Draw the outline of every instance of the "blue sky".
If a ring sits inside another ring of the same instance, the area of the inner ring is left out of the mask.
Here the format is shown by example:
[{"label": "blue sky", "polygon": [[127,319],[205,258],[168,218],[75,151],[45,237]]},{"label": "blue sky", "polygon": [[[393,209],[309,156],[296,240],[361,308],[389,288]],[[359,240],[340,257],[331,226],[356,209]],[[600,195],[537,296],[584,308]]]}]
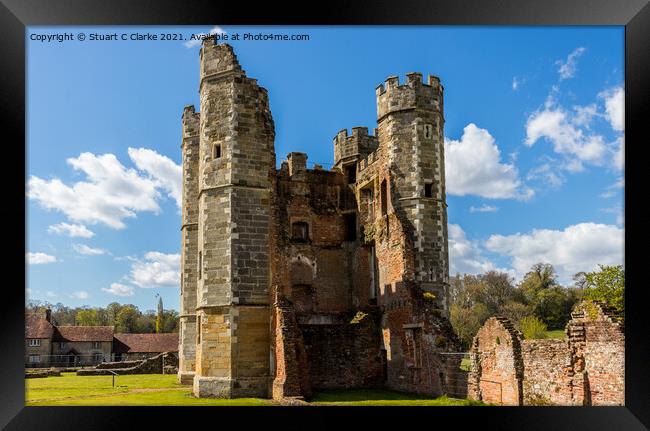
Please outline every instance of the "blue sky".
[{"label": "blue sky", "polygon": [[188,39],[192,33],[222,32],[228,35],[250,33],[308,34],[309,41],[230,41],[246,73],[268,89],[276,130],[275,145],[278,163],[291,151],[307,151],[310,163],[332,164],[332,139],[340,129],[358,126],[376,127],[375,87],[389,76],[415,71],[439,76],[445,89],[445,135],[451,274],[504,270],[518,280],[535,261],[553,263],[563,283],[569,283],[574,272],[594,270],[598,264],[623,264],[623,145],[624,27],[257,27],[205,26],[193,27],[30,27],[27,32],[27,250],[27,297],[72,305],[104,306],[112,301],[134,303],[144,310],[155,309],[158,292],[168,308],[178,308],[178,265],[180,249],[180,118],[185,104],[198,106],[198,46],[184,41],[37,41],[31,35],[75,34],[177,33]]}]

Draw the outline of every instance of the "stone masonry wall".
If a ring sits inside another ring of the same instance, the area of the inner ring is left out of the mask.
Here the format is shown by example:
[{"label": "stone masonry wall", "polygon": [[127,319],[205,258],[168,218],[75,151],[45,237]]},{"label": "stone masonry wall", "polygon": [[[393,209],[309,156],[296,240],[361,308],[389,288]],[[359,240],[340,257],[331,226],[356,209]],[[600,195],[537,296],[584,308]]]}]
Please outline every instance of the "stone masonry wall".
[{"label": "stone masonry wall", "polygon": [[571,357],[566,340],[556,339],[543,339],[539,340],[521,340],[521,347],[524,369],[523,392],[524,396],[523,405],[573,405],[573,379],[567,375],[567,369],[571,364]]},{"label": "stone masonry wall", "polygon": [[195,367],[196,347],[196,308],[198,256],[198,191],[199,141],[200,114],[195,112],[194,106],[186,106],[182,117],[183,129],[182,151],[183,187],[182,223],[181,230],[182,241],[181,248],[181,292],[179,326],[179,370],[178,381],[183,384],[192,384]]},{"label": "stone masonry wall", "polygon": [[[471,351],[472,364],[468,384],[469,397],[491,403],[509,405],[624,405],[624,331],[622,318],[611,308],[601,303],[585,301],[575,307],[566,328],[567,338],[563,340],[523,340],[521,334],[514,330],[511,323],[504,317],[493,317],[487,320],[474,339]],[[514,396],[513,388],[519,388],[519,396]]]}]

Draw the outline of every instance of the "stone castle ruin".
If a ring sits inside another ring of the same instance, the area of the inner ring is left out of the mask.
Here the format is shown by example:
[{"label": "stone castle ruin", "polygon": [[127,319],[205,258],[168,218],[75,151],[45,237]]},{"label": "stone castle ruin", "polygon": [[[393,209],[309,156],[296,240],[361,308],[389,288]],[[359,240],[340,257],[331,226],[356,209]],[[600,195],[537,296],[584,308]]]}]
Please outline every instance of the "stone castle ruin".
[{"label": "stone castle ruin", "polygon": [[470,354],[472,363],[468,381],[469,397],[489,403],[500,405],[574,405],[579,406],[624,405],[624,326],[621,316],[613,309],[601,303],[584,301],[575,307],[565,330],[567,336],[566,340],[555,339],[525,340],[506,317],[493,317],[487,320],[474,338]]},{"label": "stone castle ruin", "polygon": [[200,113],[192,106],[185,107],[182,118],[183,190],[179,382],[192,385],[196,397],[309,397],[314,389],[382,387],[421,394],[465,396],[468,383],[458,376],[460,357],[458,343],[447,318],[448,253],[443,134],[443,88],[438,77],[409,73],[402,85],[395,76],[376,88],[378,126],[371,135],[364,126],[340,131],[333,139],[335,164],[331,170],[307,166],[307,154],[294,152],[276,169],[274,129],[267,91],[245,73],[230,46],[205,39],[200,52]]}]

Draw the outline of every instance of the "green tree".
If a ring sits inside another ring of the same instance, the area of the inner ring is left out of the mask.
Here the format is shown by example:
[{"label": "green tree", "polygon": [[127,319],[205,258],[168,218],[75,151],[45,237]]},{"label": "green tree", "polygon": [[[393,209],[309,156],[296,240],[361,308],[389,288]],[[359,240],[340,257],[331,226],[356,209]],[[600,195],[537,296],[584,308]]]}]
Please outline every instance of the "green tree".
[{"label": "green tree", "polygon": [[617,309],[619,312],[624,313],[624,304],[625,274],[622,265],[615,266],[599,265],[599,270],[585,274],[584,291],[584,299],[604,302],[609,305]]},{"label": "green tree", "polygon": [[159,298],[156,317],[155,328],[156,333],[161,333],[163,330],[163,304],[162,297],[159,296]]},{"label": "green tree", "polygon": [[506,317],[516,326],[522,318],[533,314],[533,311],[531,307],[521,302],[511,300],[504,304],[501,310],[501,314]]},{"label": "green tree", "polygon": [[537,294],[540,291],[557,285],[557,276],[553,267],[551,264],[537,263],[532,266],[530,271],[525,275],[520,285],[521,290],[529,302],[534,302]]},{"label": "green tree", "polygon": [[495,271],[489,271],[480,277],[480,282],[481,288],[478,294],[480,302],[486,305],[491,314],[501,314],[502,308],[514,295],[514,286],[511,277],[506,273]]},{"label": "green tree", "polygon": [[173,310],[165,310],[163,313],[163,321],[164,323],[163,328],[163,332],[168,333],[178,332],[179,330],[178,326],[179,320],[179,315],[177,311]]},{"label": "green tree", "polygon": [[525,339],[540,339],[546,337],[546,333],[547,327],[545,323],[541,320],[535,316],[526,316],[520,320],[519,325],[520,329],[523,334]]},{"label": "green tree", "polygon": [[457,304],[452,304],[450,308],[450,322],[463,346],[466,350],[470,346],[473,338],[490,314],[486,304],[478,303],[473,306],[468,308],[464,308]]},{"label": "green tree", "polygon": [[560,329],[564,328],[570,317],[570,313],[575,301],[575,299],[569,295],[568,289],[556,285],[539,291],[536,295],[533,306],[534,308],[534,314],[538,317],[551,329]]},{"label": "green tree", "polygon": [[133,305],[129,304],[122,307],[118,313],[116,317],[116,326],[117,332],[127,333],[131,333],[138,332],[136,328],[137,321],[141,314],[137,307]]},{"label": "green tree", "polygon": [[76,325],[81,326],[96,326],[100,325],[99,317],[96,309],[83,309],[78,311],[76,315]]}]

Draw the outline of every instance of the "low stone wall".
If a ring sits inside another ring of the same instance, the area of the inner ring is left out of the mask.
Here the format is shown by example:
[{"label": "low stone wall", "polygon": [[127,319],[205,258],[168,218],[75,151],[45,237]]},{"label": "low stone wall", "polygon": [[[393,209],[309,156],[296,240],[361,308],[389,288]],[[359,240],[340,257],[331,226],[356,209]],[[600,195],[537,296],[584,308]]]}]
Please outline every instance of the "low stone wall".
[{"label": "low stone wall", "polygon": [[611,308],[601,303],[585,301],[575,307],[566,329],[567,340],[524,340],[521,334],[513,328],[511,323],[505,317],[493,317],[487,320],[474,339],[471,352],[472,362],[468,385],[469,398],[505,405],[624,405],[624,328],[622,318]]},{"label": "low stone wall", "polygon": [[176,374],[178,371],[178,357],[173,353],[162,353],[154,357],[142,361],[138,361],[135,366],[124,368],[99,368],[85,369],[77,371],[77,375],[110,375],[114,373],[119,375],[136,374]]},{"label": "low stone wall", "polygon": [[142,363],[142,360],[135,361],[125,361],[111,362],[107,362],[99,364],[94,368],[98,369],[112,369],[129,368],[134,367]]},{"label": "low stone wall", "polygon": [[572,386],[572,379],[567,374],[568,369],[571,365],[571,356],[566,340],[556,339],[543,339],[539,340],[522,340],[521,345],[524,373],[523,387],[524,405],[573,405]]},{"label": "low stone wall", "polygon": [[61,376],[61,372],[58,370],[52,369],[48,369],[46,370],[30,371],[26,371],[25,376],[25,378],[42,378],[54,376]]}]

